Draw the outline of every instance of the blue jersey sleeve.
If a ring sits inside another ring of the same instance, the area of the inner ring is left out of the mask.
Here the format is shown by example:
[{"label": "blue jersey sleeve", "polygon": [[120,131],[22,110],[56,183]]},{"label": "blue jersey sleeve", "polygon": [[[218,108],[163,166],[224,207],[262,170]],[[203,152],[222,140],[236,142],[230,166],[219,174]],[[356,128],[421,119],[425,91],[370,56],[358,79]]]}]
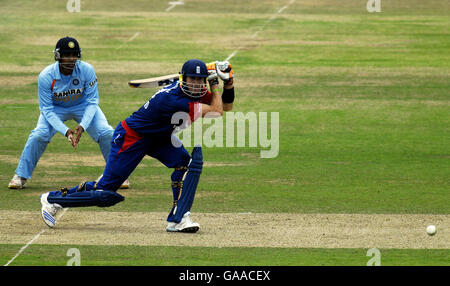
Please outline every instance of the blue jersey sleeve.
[{"label": "blue jersey sleeve", "polygon": [[48,76],[44,73],[41,73],[38,78],[38,91],[39,107],[42,114],[52,127],[58,132],[65,136],[66,133],[69,128],[61,121],[54,111],[54,108],[52,98],[52,85],[54,84],[52,78]]},{"label": "blue jersey sleeve", "polygon": [[80,124],[85,130],[88,128],[95,114],[97,109],[97,105],[99,104],[99,96],[97,84],[97,77],[93,67],[89,63],[84,63],[83,69],[83,73],[86,79],[86,83],[84,87],[84,95],[86,99],[87,106],[81,121]]}]

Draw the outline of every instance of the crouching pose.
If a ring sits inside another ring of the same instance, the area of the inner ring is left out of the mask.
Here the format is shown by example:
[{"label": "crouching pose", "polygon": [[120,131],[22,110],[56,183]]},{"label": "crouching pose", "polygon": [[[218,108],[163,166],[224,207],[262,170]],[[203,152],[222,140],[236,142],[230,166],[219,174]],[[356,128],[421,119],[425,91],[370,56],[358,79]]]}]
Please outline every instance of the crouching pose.
[{"label": "crouching pose", "polygon": [[[105,116],[99,106],[99,96],[97,78],[93,66],[81,60],[81,49],[77,40],[70,37],[64,37],[57,42],[54,52],[55,63],[48,66],[38,75],[38,94],[40,114],[36,127],[30,134],[24,148],[14,175],[7,186],[11,189],[24,189],[28,179],[30,179],[40,159],[54,135],[60,133],[68,138],[71,145],[76,148],[80,141],[81,135],[86,131],[94,141],[98,143],[104,159],[107,160],[110,150],[110,144],[113,132],[113,128],[109,125]],[[66,126],[64,122],[73,119],[79,124],[74,130]],[[130,187],[127,179],[120,188],[126,188]]]},{"label": "crouching pose", "polygon": [[[172,132],[181,125],[179,120],[174,123],[173,114],[183,112],[188,118],[184,122],[192,122],[200,116],[221,116],[223,112],[232,109],[234,98],[233,73],[232,67],[225,73],[210,65],[206,66],[204,62],[194,59],[186,62],[183,66],[180,73],[180,80],[158,91],[138,110],[126,119],[119,123],[114,132],[111,144],[111,149],[103,175],[99,181],[84,182],[77,186],[69,189],[64,188],[59,191],[52,191],[41,195],[41,215],[45,223],[50,227],[54,227],[56,223],[55,216],[60,209],[68,207],[85,207],[90,206],[109,207],[123,201],[124,197],[116,192],[124,181],[128,178],[143,158],[148,155],[158,160],[167,167],[175,169],[171,176],[173,196],[173,204],[167,219],[168,224],[166,230],[170,232],[198,232],[199,224],[192,221],[190,217],[190,210],[193,204],[196,190],[202,170],[203,161],[202,150],[200,146],[195,146],[190,155],[179,140]],[[219,92],[218,77],[224,81],[224,90],[221,96]],[[207,91],[206,84],[208,80],[211,92]]]}]

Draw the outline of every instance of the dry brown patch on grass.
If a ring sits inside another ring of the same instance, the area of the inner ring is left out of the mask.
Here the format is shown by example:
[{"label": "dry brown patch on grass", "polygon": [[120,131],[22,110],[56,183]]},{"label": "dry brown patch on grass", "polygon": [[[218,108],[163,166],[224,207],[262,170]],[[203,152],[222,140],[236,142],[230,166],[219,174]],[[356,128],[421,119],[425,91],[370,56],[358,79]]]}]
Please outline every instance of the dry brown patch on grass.
[{"label": "dry brown patch on grass", "polygon": [[[344,75],[350,77],[356,76],[367,77],[393,77],[391,76],[400,77],[406,76],[415,77],[436,77],[438,74],[444,78],[448,77],[449,73],[450,73],[448,68],[434,67],[397,67],[393,68],[383,67],[308,67],[286,66],[282,67],[278,66],[268,66],[264,68],[264,76],[269,77],[274,76],[279,77],[279,74],[283,74],[291,76],[306,76],[310,77],[319,76],[324,76],[328,77],[337,76],[342,76]],[[241,75],[242,77],[254,74],[260,73],[260,67],[247,67],[247,70]]]},{"label": "dry brown patch on grass", "polygon": [[401,121],[408,119],[410,115],[409,113],[401,112],[394,112],[390,109],[393,105],[408,106],[420,106],[427,107],[446,106],[450,106],[450,102],[442,100],[414,100],[416,99],[400,100],[388,99],[382,100],[360,99],[358,97],[350,99],[348,98],[339,98],[337,101],[321,100],[320,95],[316,98],[303,99],[301,103],[293,100],[292,107],[298,110],[349,110],[353,109],[362,110],[367,110],[371,112],[384,111],[388,108],[390,112],[383,112],[391,119]]},{"label": "dry brown patch on grass", "polygon": [[[169,193],[169,189],[170,185],[168,182],[168,186],[167,190],[150,190],[146,191],[138,190],[131,185],[131,189],[120,189],[116,191],[126,198],[133,197],[141,197],[143,196],[148,197],[164,195],[168,195]],[[133,178],[132,183],[136,182]],[[171,189],[170,192],[171,194]]]},{"label": "dry brown patch on grass", "polygon": [[[135,61],[107,61],[109,62],[92,60],[88,62],[93,65],[97,73],[101,73],[126,74],[148,74],[148,77],[154,77],[171,74],[178,73],[180,67],[183,63],[176,64],[172,63],[162,62]],[[138,78],[128,78],[128,76],[124,76],[124,83]]]},{"label": "dry brown patch on grass", "polygon": [[246,166],[250,164],[247,162],[232,163],[226,162],[211,162],[205,161],[203,165],[205,167],[235,167]]},{"label": "dry brown patch on grass", "polygon": [[59,170],[51,169],[47,169],[46,172],[46,174],[53,176],[70,175],[71,173],[71,171],[69,170]]},{"label": "dry brown patch on grass", "polygon": [[[97,174],[93,174],[90,176],[79,176],[71,171],[72,166],[82,166],[105,167],[105,161],[101,155],[88,155],[90,154],[82,155],[60,154],[49,154],[51,153],[43,155],[38,163],[37,168],[45,168],[46,176],[33,176],[30,182],[43,183],[51,187],[53,182],[53,187],[59,187],[63,186],[67,187],[67,182],[79,182],[96,180],[101,175],[101,171]],[[0,155],[0,161],[5,163],[14,165],[18,164],[20,156],[10,155]],[[62,184],[61,186],[54,183]]]},{"label": "dry brown patch on grass", "polygon": [[[327,22],[349,23],[352,23],[355,19],[351,17],[348,17],[348,15],[328,14],[296,14],[284,13],[279,16],[289,20],[302,21],[304,21],[311,22],[309,21]],[[311,4],[311,6],[316,7],[318,3],[317,1],[313,0]],[[302,6],[304,4],[303,0],[302,2]]]},{"label": "dry brown patch on grass", "polygon": [[104,167],[106,163],[102,155],[84,154],[52,154],[44,154],[39,161],[38,165],[44,167],[69,167],[74,165],[81,166],[100,167]]},{"label": "dry brown patch on grass", "polygon": [[57,42],[61,37],[60,38],[57,34],[50,36],[44,34],[44,35],[36,33],[37,34],[32,34],[27,37],[27,44],[30,45],[41,46],[45,46],[54,47]]},{"label": "dry brown patch on grass", "polygon": [[18,164],[19,160],[19,158],[18,156],[8,155],[0,155],[0,161],[1,161],[8,164]]},{"label": "dry brown patch on grass", "polygon": [[0,86],[5,87],[23,86],[28,85],[32,83],[37,83],[37,76],[0,76]]},{"label": "dry brown patch on grass", "polygon": [[46,186],[43,191],[58,190],[64,187],[71,188],[77,185],[82,182],[93,181],[97,179],[102,173],[98,173],[91,176],[79,176],[74,174],[72,175],[68,175],[62,176],[60,175],[40,177],[41,176],[35,176],[31,179],[30,184],[41,184]]},{"label": "dry brown patch on grass", "polygon": [[[167,212],[125,212],[79,211],[70,208],[59,221],[54,229],[47,228],[42,221],[39,211],[21,211],[1,210],[0,214],[4,219],[0,220],[0,233],[4,244],[24,244],[43,229],[48,230],[34,243],[39,244],[109,245],[193,246],[214,247],[257,247],[332,248],[379,248],[450,249],[450,215],[394,214],[306,214],[272,213],[193,213],[192,218],[202,226],[197,234],[168,233],[165,231]],[[436,224],[438,231],[432,238],[426,234],[425,229],[428,224]]]},{"label": "dry brown patch on grass", "polygon": [[[400,68],[396,69],[384,68],[376,68],[318,67],[320,68],[310,67],[299,68],[297,67],[288,66],[284,67],[264,67],[264,76],[260,76],[260,71],[256,69],[251,68],[240,73],[240,80],[235,82],[236,88],[259,88],[279,86],[279,87],[290,86],[315,86],[335,86],[339,87],[354,86],[370,86],[374,87],[408,85],[413,86],[427,83],[431,80],[438,84],[445,84],[449,74],[448,70],[440,68],[425,68],[421,69],[415,68]],[[285,74],[281,78],[279,74]]]},{"label": "dry brown patch on grass", "polygon": [[[360,39],[348,38],[348,39],[336,41],[304,40],[283,40],[279,39],[275,40],[266,40],[267,43],[272,44],[275,42],[277,46],[300,46],[317,46],[323,46],[334,47],[338,46],[349,47],[393,47],[401,45],[405,45],[414,41],[410,40],[397,40],[393,41],[391,40],[384,42],[368,42],[367,39]],[[276,35],[273,36],[276,37]]]},{"label": "dry brown patch on grass", "polygon": [[31,65],[25,65],[27,66],[16,64],[7,63],[1,65],[2,72],[18,73],[22,72],[23,73],[34,73],[37,75],[33,78],[37,81],[38,74],[39,74],[46,65],[50,64],[50,61],[48,64],[34,63]]},{"label": "dry brown patch on grass", "polygon": [[[170,208],[172,201],[172,191],[169,180],[167,180],[167,189],[152,189],[144,191],[132,187],[129,189],[120,189],[116,191],[126,198],[133,197],[140,197],[144,196],[147,197],[166,196],[168,197],[167,204],[168,208]],[[205,198],[218,197],[223,198],[228,194],[224,192],[208,191],[204,191],[200,189],[197,190],[195,198]],[[135,181],[133,178],[132,183]]]},{"label": "dry brown patch on grass", "polygon": [[[277,79],[276,81],[254,77],[250,77],[246,79],[245,80],[235,84],[237,89],[238,88],[259,88],[272,87],[276,86],[279,87],[286,87],[290,86],[306,84],[310,83],[310,80],[303,78],[293,78],[295,79],[285,77]],[[253,94],[251,95],[257,96],[261,95],[257,93],[258,94]]]},{"label": "dry brown patch on grass", "polygon": [[240,153],[239,154],[239,155],[247,160],[258,160],[262,159],[260,157],[260,153],[258,152],[253,153],[247,152],[242,152]]},{"label": "dry brown patch on grass", "polygon": [[[38,162],[38,166],[47,168],[48,171],[52,172],[52,167],[64,167],[69,168],[74,165],[79,166],[104,167],[105,163],[104,159],[102,155],[97,155],[87,154],[83,155],[79,154],[50,154],[52,153],[45,154],[45,153]],[[10,164],[17,164],[19,160],[20,156],[10,155],[0,155],[0,161]],[[58,170],[53,172],[62,172]]]},{"label": "dry brown patch on grass", "polygon": [[290,186],[294,187],[297,183],[296,179],[274,179],[270,180],[266,180],[265,182],[271,185],[275,186],[279,186],[283,185],[286,186]]},{"label": "dry brown patch on grass", "polygon": [[35,98],[37,99],[21,99],[20,102],[16,99],[8,98],[10,99],[0,99],[0,105],[7,104],[15,105],[20,104],[35,104],[37,105],[39,103],[37,97]]}]

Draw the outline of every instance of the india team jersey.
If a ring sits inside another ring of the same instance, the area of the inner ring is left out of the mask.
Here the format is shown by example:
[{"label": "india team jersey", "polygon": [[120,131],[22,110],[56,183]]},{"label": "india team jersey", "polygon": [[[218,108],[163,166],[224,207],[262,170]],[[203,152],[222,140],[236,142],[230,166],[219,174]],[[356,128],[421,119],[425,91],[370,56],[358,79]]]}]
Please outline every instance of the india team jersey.
[{"label": "india team jersey", "polygon": [[181,89],[178,82],[174,82],[174,83],[156,92],[144,105],[125,120],[128,126],[135,131],[142,135],[169,135],[173,132],[174,128],[180,124],[178,120],[173,120],[173,115],[179,112],[184,112],[184,114],[188,114],[192,123],[194,121],[201,116],[201,111],[200,107],[201,103],[210,104],[212,97],[211,93],[209,92],[204,96],[198,99],[191,98],[185,95]]},{"label": "india team jersey", "polygon": [[78,60],[74,69],[70,76],[66,76],[60,73],[59,68],[59,63],[57,62],[45,68],[40,74],[38,79],[39,91],[39,98],[42,102],[44,106],[50,103],[56,106],[68,107],[88,102],[98,104],[97,79],[95,72],[92,66],[85,62]]},{"label": "india team jersey", "polygon": [[99,96],[97,86],[97,78],[93,67],[88,63],[78,60],[72,74],[68,76],[63,75],[60,71],[58,62],[48,66],[39,74],[38,81],[38,89],[39,107],[43,115],[52,126],[58,131],[64,134],[64,130],[68,129],[61,120],[54,114],[54,107],[66,108],[69,114],[71,107],[86,105],[86,111],[80,124],[86,130],[95,114],[99,101]]}]

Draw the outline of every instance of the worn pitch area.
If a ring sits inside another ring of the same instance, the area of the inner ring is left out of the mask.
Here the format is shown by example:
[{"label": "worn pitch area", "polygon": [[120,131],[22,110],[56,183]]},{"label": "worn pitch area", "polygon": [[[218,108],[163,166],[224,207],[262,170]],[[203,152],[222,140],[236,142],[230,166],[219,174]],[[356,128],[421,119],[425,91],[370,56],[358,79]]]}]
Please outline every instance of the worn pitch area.
[{"label": "worn pitch area", "polygon": [[[219,247],[271,247],[294,248],[366,248],[375,247],[379,248],[418,249],[450,249],[450,238],[448,230],[450,226],[450,215],[394,214],[300,214],[276,213],[192,213],[192,219],[200,224],[200,231],[195,234],[169,233],[165,231],[167,213],[158,212],[121,212],[99,211],[79,211],[75,209],[68,209],[58,221],[54,230],[43,224],[39,211],[0,211],[2,218],[0,225],[1,243],[12,244],[25,244],[33,237],[44,229],[47,229],[33,244],[108,245],[188,246]],[[427,236],[425,229],[428,224],[435,224],[438,230],[436,236]]]}]

